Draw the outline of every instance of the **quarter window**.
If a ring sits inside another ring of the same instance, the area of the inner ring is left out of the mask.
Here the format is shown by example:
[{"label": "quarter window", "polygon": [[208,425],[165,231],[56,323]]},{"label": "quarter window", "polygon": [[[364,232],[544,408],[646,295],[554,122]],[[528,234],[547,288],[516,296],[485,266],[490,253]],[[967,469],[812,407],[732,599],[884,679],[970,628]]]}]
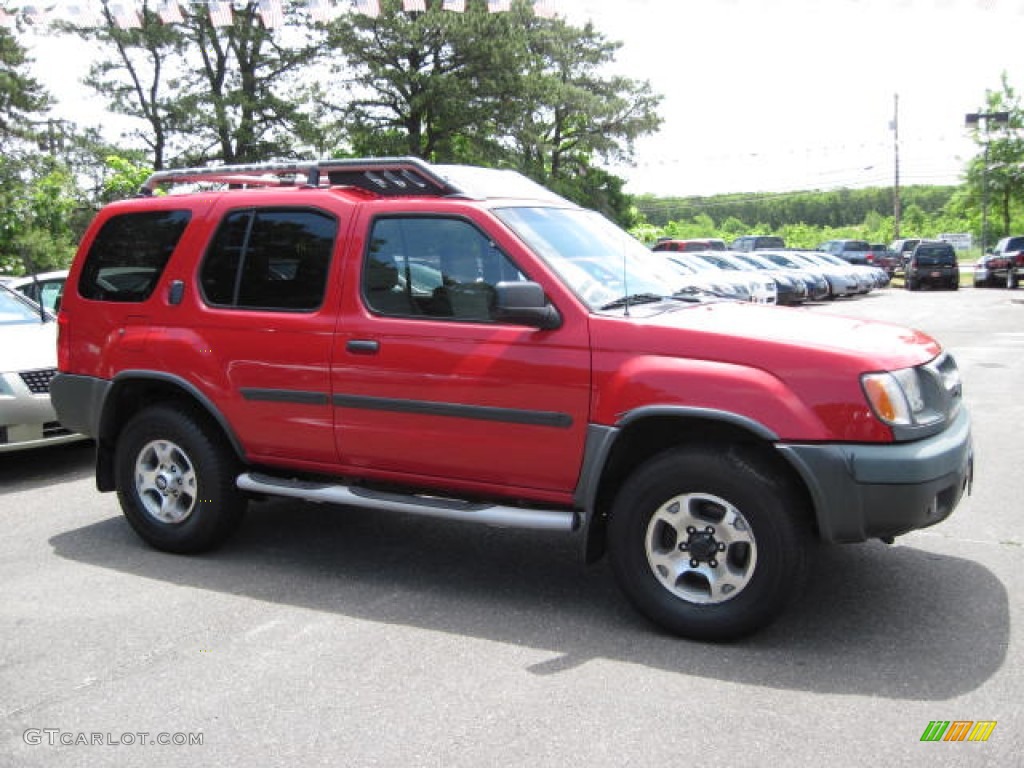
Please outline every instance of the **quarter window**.
[{"label": "quarter window", "polygon": [[191,217],[189,210],[168,210],[124,214],[113,217],[103,224],[89,249],[78,284],[79,295],[87,299],[117,302],[142,302],[149,298]]},{"label": "quarter window", "polygon": [[246,209],[231,212],[223,220],[209,248],[200,273],[200,284],[205,301],[217,306],[252,309],[309,311],[317,309],[323,301],[328,270],[337,230],[337,222],[333,217],[320,211],[291,209]]}]

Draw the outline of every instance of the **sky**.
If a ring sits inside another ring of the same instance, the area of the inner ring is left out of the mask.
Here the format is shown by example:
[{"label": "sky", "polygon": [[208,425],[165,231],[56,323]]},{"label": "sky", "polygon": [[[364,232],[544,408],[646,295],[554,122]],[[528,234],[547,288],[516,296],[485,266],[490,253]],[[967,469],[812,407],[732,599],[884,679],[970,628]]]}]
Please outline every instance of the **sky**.
[{"label": "sky", "polygon": [[[627,180],[626,192],[664,196],[705,195],[893,185],[895,174],[895,137],[890,125],[898,115],[900,184],[956,184],[967,161],[978,151],[964,127],[965,114],[983,109],[986,90],[999,90],[1004,71],[1012,87],[1024,89],[1024,56],[1020,43],[1024,22],[1024,0],[554,0],[559,13],[576,25],[590,21],[610,40],[621,42],[613,73],[648,81],[662,97],[660,132],[637,141],[634,165],[613,165],[609,170]],[[89,57],[88,49],[74,40],[47,38],[27,39],[36,75],[60,101],[56,113],[84,125],[117,124],[79,82]]]}]

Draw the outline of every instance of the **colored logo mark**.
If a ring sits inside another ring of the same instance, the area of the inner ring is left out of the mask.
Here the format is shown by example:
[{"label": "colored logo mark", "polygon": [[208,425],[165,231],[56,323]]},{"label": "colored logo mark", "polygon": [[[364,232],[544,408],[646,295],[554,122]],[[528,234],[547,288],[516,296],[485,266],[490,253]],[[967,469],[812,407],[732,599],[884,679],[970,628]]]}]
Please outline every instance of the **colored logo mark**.
[{"label": "colored logo mark", "polygon": [[922,741],[988,741],[998,721],[930,721],[920,739]]}]

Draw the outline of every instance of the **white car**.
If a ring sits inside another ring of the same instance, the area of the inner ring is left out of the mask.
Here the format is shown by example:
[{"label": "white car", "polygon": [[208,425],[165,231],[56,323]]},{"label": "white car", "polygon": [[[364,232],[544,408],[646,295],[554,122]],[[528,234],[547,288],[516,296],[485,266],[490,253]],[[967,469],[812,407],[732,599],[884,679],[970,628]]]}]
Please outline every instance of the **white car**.
[{"label": "white car", "polygon": [[85,436],[69,431],[58,422],[49,397],[50,380],[56,372],[56,324],[53,315],[4,285],[0,285],[0,453],[83,440]]},{"label": "white car", "polygon": [[36,303],[40,303],[51,312],[57,312],[57,303],[62,292],[68,275],[68,270],[59,270],[24,277],[8,278],[4,281],[7,285],[19,291]]}]

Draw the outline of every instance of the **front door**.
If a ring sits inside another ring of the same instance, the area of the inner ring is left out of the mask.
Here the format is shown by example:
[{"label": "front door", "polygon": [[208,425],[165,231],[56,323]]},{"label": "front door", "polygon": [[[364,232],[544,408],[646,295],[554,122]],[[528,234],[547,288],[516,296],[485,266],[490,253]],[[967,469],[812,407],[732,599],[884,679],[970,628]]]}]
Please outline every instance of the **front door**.
[{"label": "front door", "polygon": [[590,389],[590,356],[585,315],[579,312],[554,331],[497,323],[492,316],[495,283],[531,278],[495,244],[482,223],[465,217],[406,216],[379,217],[366,225],[370,234],[363,253],[358,256],[360,291],[347,291],[333,357],[332,389],[340,457],[360,473],[415,484],[461,487],[466,490],[569,501],[579,475],[587,426]]}]

